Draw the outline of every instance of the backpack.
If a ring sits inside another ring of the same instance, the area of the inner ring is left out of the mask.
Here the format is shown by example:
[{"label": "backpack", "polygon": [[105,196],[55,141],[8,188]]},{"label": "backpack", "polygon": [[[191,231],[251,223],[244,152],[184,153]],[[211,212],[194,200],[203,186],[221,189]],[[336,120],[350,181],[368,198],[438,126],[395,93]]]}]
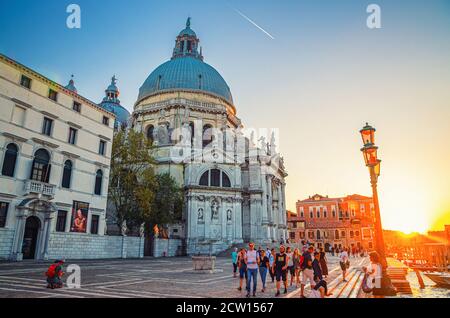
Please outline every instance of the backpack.
[{"label": "backpack", "polygon": [[56,269],[58,265],[59,264],[52,264],[48,269],[46,273],[45,273],[47,277],[52,278],[54,278],[56,273]]},{"label": "backpack", "polygon": [[299,265],[301,269],[304,269],[304,265],[303,267],[304,263],[304,257],[302,254],[300,257]]},{"label": "backpack", "polygon": [[371,293],[373,290],[373,288],[370,288],[367,283],[369,276],[367,273],[363,275],[365,276],[364,277],[362,283],[362,289],[364,293]]}]

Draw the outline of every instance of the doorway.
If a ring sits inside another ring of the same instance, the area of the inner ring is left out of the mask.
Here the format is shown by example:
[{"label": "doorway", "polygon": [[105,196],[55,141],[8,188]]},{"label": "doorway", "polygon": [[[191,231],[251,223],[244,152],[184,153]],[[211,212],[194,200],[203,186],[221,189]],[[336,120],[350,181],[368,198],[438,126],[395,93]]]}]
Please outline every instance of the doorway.
[{"label": "doorway", "polygon": [[35,258],[38,235],[40,228],[41,223],[39,219],[35,216],[31,216],[27,218],[25,228],[23,241],[22,245],[22,249],[23,259],[33,259]]}]

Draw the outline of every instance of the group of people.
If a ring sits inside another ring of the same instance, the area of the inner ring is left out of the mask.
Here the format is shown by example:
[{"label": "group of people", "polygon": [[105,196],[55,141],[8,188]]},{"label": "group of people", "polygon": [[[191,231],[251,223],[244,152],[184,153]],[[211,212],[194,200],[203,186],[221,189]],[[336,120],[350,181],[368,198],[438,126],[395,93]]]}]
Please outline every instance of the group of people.
[{"label": "group of people", "polygon": [[322,298],[331,295],[328,291],[326,279],[328,272],[326,254],[322,248],[316,249],[311,245],[305,243],[301,249],[297,248],[286,247],[282,244],[279,248],[279,252],[276,252],[275,248],[269,249],[264,249],[260,246],[257,251],[253,243],[249,243],[248,249],[242,248],[238,251],[237,247],[232,253],[232,259],[235,277],[239,274],[239,285],[238,290],[242,292],[244,280],[248,298],[252,294],[256,297],[258,272],[261,279],[262,287],[261,292],[266,292],[266,280],[269,273],[272,282],[276,282],[276,296],[280,295],[281,282],[283,282],[284,294],[286,294],[288,289],[288,282],[291,286],[295,283],[296,288],[301,287],[300,297],[304,298],[304,288],[309,281],[312,289]]}]

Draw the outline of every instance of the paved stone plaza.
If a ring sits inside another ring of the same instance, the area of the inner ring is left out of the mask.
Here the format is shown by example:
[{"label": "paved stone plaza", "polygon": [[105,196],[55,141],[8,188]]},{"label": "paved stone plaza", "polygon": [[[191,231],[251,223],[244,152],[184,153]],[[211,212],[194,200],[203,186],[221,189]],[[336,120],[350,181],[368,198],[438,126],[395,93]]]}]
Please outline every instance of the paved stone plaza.
[{"label": "paved stone plaza", "polygon": [[[75,289],[64,288],[55,290],[47,289],[44,274],[49,264],[48,262],[40,262],[0,263],[0,298],[15,297],[49,298],[56,297],[99,298],[145,298],[174,297],[189,298],[193,297],[234,298],[245,297],[245,291],[241,292],[237,291],[238,278],[232,278],[232,268],[229,258],[222,257],[217,258],[216,265],[218,271],[212,274],[193,273],[191,259],[187,257],[178,257],[176,258],[154,258],[113,260],[67,261],[65,268],[71,264],[78,264],[81,269],[81,288]],[[330,274],[328,279],[330,288],[337,290],[342,283],[339,277],[341,273],[338,267],[338,259],[334,257],[329,257]],[[258,290],[257,297],[274,297],[275,287],[268,276],[267,293],[260,293],[261,282],[258,276]],[[352,266],[350,274],[368,260],[357,258],[352,260]],[[299,291],[293,285],[285,297],[297,297]]]}]

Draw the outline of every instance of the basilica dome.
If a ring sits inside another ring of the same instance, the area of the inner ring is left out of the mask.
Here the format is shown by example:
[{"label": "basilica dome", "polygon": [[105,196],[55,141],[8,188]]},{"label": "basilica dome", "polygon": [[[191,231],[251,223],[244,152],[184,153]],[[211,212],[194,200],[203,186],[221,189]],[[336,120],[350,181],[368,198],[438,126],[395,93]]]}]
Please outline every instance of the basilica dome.
[{"label": "basilica dome", "polygon": [[180,32],[177,38],[172,58],[155,69],[147,78],[139,90],[138,102],[149,96],[162,92],[181,90],[196,91],[212,95],[223,99],[233,105],[232,95],[229,87],[223,78],[215,68],[204,62],[201,50],[198,52],[198,46],[199,40],[194,32],[190,27],[190,19],[188,19],[185,29]]}]

